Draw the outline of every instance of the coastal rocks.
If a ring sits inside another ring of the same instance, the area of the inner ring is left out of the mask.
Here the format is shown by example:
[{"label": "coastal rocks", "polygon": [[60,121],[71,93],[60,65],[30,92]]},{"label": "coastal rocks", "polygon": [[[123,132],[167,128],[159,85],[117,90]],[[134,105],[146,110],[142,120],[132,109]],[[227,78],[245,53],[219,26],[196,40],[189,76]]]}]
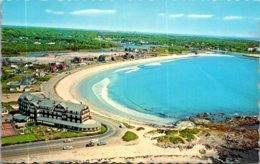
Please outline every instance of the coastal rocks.
[{"label": "coastal rocks", "polygon": [[189,121],[180,121],[175,124],[175,128],[173,129],[178,130],[182,130],[188,128],[194,128],[195,126],[195,124],[193,122]]},{"label": "coastal rocks", "polygon": [[259,136],[257,129],[242,129],[244,130],[236,129],[238,130],[231,131],[225,134],[225,143],[226,141],[225,147],[229,148],[230,149],[239,150],[243,151],[252,149],[257,148],[259,148],[258,142]]},{"label": "coastal rocks", "polygon": [[217,150],[219,154],[219,160],[220,160],[224,163],[241,163],[242,159],[242,157],[241,156],[231,152],[231,151],[226,150],[221,148],[217,148]]},{"label": "coastal rocks", "polygon": [[194,122],[194,123],[199,125],[206,124],[212,122],[217,123],[221,123],[225,122],[226,118],[226,117],[224,113],[201,113],[199,114],[198,114],[194,116],[190,116],[189,119],[190,121]]},{"label": "coastal rocks", "polygon": [[207,150],[211,148],[218,150],[219,159],[220,163],[234,163],[238,162],[242,163],[257,162],[259,161],[257,153],[259,148],[258,139],[259,141],[259,134],[258,130],[259,126],[259,121],[257,116],[237,116],[227,117],[222,113],[218,114],[208,113],[203,113],[193,116],[189,117],[189,120],[194,123],[197,127],[199,126],[201,130],[206,128],[208,132],[201,136],[199,143],[203,144]]},{"label": "coastal rocks", "polygon": [[205,149],[201,149],[198,151],[202,154],[206,154],[206,150]]},{"label": "coastal rocks", "polygon": [[229,118],[226,124],[228,128],[228,132],[225,135],[225,142],[226,142],[225,146],[230,149],[244,151],[259,148],[258,139],[259,141],[259,132],[258,134],[259,121],[257,117],[255,116],[239,116],[237,117]]},{"label": "coastal rocks", "polygon": [[206,119],[198,118],[193,118],[192,121],[197,125],[205,125],[210,123],[212,122]]},{"label": "coastal rocks", "polygon": [[228,119],[227,121],[227,125],[231,127],[235,127],[248,126],[259,125],[259,121],[257,117],[255,116],[240,116],[236,117],[233,117]]},{"label": "coastal rocks", "polygon": [[[159,141],[157,138],[157,146],[168,148],[178,148],[181,150],[187,149],[191,149],[195,145],[200,144],[205,145],[203,149],[197,151],[202,155],[208,151],[213,150],[218,152],[218,158],[212,160],[217,163],[255,163],[259,161],[258,155],[259,147],[258,141],[259,139],[259,131],[258,133],[259,121],[257,116],[227,116],[222,113],[217,114],[209,113],[202,113],[197,115],[189,117],[183,120],[176,122],[174,127],[168,128],[161,131],[164,135]],[[183,142],[178,142],[182,140]]]}]

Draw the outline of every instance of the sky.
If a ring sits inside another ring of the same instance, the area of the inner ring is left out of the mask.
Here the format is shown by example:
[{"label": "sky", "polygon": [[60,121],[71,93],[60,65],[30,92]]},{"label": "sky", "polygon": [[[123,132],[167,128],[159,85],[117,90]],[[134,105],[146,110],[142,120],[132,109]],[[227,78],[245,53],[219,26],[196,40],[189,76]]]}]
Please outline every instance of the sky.
[{"label": "sky", "polygon": [[124,31],[155,33],[200,35],[219,36],[244,37],[250,37],[255,38],[259,36],[260,8],[260,0],[2,0],[2,25],[8,25],[31,26],[69,28],[97,30]]}]

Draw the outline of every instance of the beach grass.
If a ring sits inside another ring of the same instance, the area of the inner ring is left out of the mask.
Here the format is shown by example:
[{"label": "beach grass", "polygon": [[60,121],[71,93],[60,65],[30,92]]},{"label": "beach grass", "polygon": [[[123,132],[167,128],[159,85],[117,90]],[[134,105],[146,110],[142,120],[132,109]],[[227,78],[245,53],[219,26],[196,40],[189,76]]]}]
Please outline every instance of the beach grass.
[{"label": "beach grass", "polygon": [[185,129],[179,132],[181,137],[182,137],[188,140],[188,141],[192,141],[190,140],[194,139],[194,135],[198,133],[199,132],[198,129],[194,128],[195,129]]},{"label": "beach grass", "polygon": [[157,140],[157,142],[164,143],[170,143],[174,144],[181,143],[185,143],[185,141],[190,141],[194,139],[196,134],[200,133],[199,132],[199,130],[195,128],[191,129],[177,130],[164,130],[158,129],[155,131],[147,132],[151,134],[154,133],[162,133],[166,135],[151,138]]},{"label": "beach grass", "polygon": [[138,127],[136,130],[138,131],[145,130],[145,128],[143,127]]},{"label": "beach grass", "polygon": [[122,138],[124,142],[125,140],[127,142],[132,141],[138,139],[138,137],[134,132],[128,131],[127,131]]}]

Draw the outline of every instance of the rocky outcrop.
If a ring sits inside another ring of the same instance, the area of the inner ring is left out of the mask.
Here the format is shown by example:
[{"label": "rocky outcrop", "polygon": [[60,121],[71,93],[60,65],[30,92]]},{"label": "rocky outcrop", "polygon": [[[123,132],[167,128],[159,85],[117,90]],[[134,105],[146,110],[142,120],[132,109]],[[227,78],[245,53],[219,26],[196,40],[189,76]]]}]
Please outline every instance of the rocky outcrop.
[{"label": "rocky outcrop", "polygon": [[238,117],[232,117],[227,119],[226,125],[230,127],[240,127],[244,126],[248,127],[252,126],[253,127],[255,125],[259,125],[259,121],[257,117],[255,116],[240,116]]}]

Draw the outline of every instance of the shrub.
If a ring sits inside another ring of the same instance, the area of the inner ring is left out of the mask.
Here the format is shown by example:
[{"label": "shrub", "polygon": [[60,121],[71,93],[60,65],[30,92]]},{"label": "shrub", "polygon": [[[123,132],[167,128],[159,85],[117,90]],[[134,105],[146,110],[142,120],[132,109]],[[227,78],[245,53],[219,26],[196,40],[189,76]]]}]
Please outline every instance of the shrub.
[{"label": "shrub", "polygon": [[132,141],[138,139],[138,136],[134,133],[130,131],[127,131],[122,138],[124,142],[125,140],[127,142]]},{"label": "shrub", "polygon": [[139,127],[138,126],[137,131],[144,130],[146,129],[143,127]]}]

